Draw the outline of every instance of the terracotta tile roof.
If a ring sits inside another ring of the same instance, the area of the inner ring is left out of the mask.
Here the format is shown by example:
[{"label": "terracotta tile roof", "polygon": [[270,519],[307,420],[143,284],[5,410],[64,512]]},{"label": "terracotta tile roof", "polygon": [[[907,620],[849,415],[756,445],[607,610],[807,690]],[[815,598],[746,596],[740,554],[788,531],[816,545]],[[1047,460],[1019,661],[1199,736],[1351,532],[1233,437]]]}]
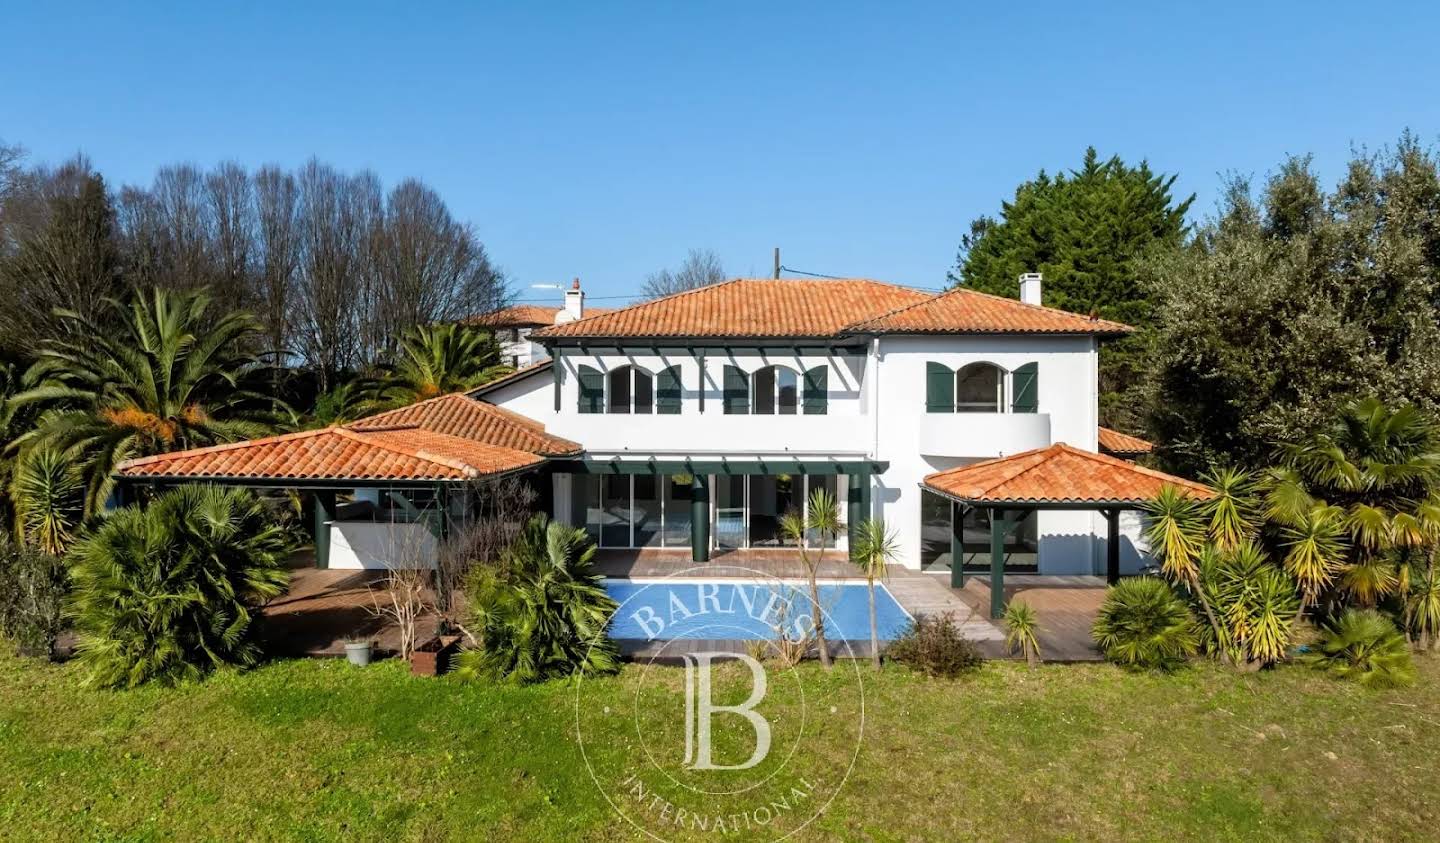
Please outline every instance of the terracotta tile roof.
[{"label": "terracotta tile roof", "polygon": [[536,331],[532,336],[539,338],[589,337],[761,337],[806,338],[839,336],[852,323],[931,298],[929,293],[871,280],[735,279],[630,306],[610,313]]},{"label": "terracotta tile roof", "polygon": [[879,316],[858,322],[850,327],[857,332],[938,334],[955,333],[1022,333],[1120,335],[1130,333],[1133,329],[1121,323],[1090,317],[963,288],[956,288]]},{"label": "terracotta tile roof", "polygon": [[[554,325],[557,314],[565,308],[533,304],[519,304],[492,312],[472,317],[465,323],[481,327],[545,327]],[[612,312],[614,308],[586,306],[584,310],[587,318]]]},{"label": "terracotta tile roof", "polygon": [[1155,497],[1166,484],[1174,485],[1194,496],[1208,498],[1214,493],[1207,486],[1140,466],[1118,458],[1077,449],[1061,442],[1045,448],[981,462],[929,475],[923,481],[925,486],[948,497],[969,503],[990,504],[1028,504],[1043,503],[1118,504],[1139,505]]},{"label": "terracotta tile roof", "polygon": [[1117,455],[1136,455],[1150,453],[1154,447],[1152,442],[1104,427],[1098,427],[1098,442],[1101,452]]},{"label": "terracotta tile roof", "polygon": [[544,461],[538,455],[421,430],[362,432],[333,427],[129,460],[117,467],[120,476],[144,478],[309,481],[327,480],[350,481],[456,481],[523,468]]},{"label": "terracotta tile roof", "polygon": [[580,453],[583,449],[579,444],[547,433],[542,424],[513,411],[477,400],[460,393],[453,393],[413,404],[355,421],[345,426],[352,431],[368,431],[399,428],[417,428],[502,447],[548,456],[568,456]]},{"label": "terracotta tile roof", "polygon": [[553,364],[553,359],[547,358],[518,369],[512,373],[488,382],[466,393],[469,397],[474,398],[548,370]]}]

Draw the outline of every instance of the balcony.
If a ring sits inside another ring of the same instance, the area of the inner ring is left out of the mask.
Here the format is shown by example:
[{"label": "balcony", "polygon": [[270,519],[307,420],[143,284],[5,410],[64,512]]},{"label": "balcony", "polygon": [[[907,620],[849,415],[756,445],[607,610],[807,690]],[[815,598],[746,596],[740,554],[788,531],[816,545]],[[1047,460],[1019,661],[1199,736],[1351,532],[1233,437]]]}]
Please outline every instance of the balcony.
[{"label": "balcony", "polygon": [[921,417],[919,435],[920,450],[924,455],[967,458],[990,458],[1018,453],[1052,444],[1050,415],[1041,413],[927,413]]}]

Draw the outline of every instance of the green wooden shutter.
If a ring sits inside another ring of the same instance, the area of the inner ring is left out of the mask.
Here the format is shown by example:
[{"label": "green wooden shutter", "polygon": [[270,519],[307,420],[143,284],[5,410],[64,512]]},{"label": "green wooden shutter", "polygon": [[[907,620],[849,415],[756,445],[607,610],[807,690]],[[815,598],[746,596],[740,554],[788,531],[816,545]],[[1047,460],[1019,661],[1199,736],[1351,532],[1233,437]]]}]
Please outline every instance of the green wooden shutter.
[{"label": "green wooden shutter", "polygon": [[604,374],[598,370],[582,363],[578,368],[579,394],[579,412],[583,414],[597,413],[604,413]]},{"label": "green wooden shutter", "polygon": [[932,413],[953,413],[955,402],[955,376],[953,371],[942,364],[927,361],[926,368],[926,411]]},{"label": "green wooden shutter", "polygon": [[749,376],[737,367],[727,364],[724,369],[723,400],[725,414],[749,414]]},{"label": "green wooden shutter", "polygon": [[803,413],[807,415],[823,415],[827,413],[828,403],[828,366],[822,365],[805,371],[804,376],[803,403]]},{"label": "green wooden shutter", "polygon": [[657,376],[656,405],[658,414],[680,414],[682,403],[681,370],[677,364],[660,371]]},{"label": "green wooden shutter", "polygon": [[1038,409],[1038,363],[1032,362],[1016,368],[1012,374],[1012,413],[1036,413]]}]

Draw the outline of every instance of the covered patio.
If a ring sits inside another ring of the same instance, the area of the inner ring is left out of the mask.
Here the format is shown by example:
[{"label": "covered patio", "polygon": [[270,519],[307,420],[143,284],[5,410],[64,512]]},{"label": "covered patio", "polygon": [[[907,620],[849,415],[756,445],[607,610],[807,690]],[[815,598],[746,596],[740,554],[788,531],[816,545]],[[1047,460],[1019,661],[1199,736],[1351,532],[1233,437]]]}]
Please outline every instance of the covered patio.
[{"label": "covered patio", "polygon": [[[952,559],[961,559],[962,523],[967,509],[984,508],[990,524],[990,568],[985,587],[989,616],[995,620],[1003,616],[1007,600],[1004,565],[1006,536],[1026,514],[1043,510],[1084,510],[1101,512],[1107,522],[1104,581],[1112,585],[1120,579],[1120,515],[1127,510],[1141,510],[1167,485],[1175,486],[1187,494],[1208,499],[1213,493],[1207,486],[1113,457],[1057,443],[1047,447],[932,474],[925,477],[922,487],[950,501]],[[964,592],[968,586],[962,565],[951,565],[951,588]]]}]

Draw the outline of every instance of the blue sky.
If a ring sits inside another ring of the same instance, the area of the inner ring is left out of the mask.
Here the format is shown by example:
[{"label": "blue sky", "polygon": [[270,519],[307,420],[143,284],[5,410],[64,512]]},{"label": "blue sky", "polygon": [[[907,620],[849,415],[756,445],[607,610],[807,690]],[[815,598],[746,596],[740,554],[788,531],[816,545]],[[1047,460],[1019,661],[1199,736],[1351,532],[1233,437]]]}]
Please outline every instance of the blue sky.
[{"label": "blue sky", "polygon": [[471,222],[526,299],[546,295],[525,286],[581,276],[592,297],[631,295],[648,272],[680,262],[689,247],[714,248],[731,274],[767,274],[776,244],[789,268],[939,287],[970,219],[997,206],[1038,169],[1075,166],[1087,144],[1179,175],[1178,190],[1197,193],[1200,214],[1213,209],[1220,172],[1264,175],[1288,153],[1312,153],[1327,182],[1337,178],[1352,146],[1383,147],[1409,126],[1428,144],[1440,139],[1440,81],[1433,40],[1440,12],[1418,4],[1228,3],[613,3],[454,4],[244,3],[5,5],[0,12],[7,34],[0,62],[0,136],[51,162],[83,150],[113,183],[148,183],[157,167],[174,161],[300,164],[313,155],[344,168],[373,168],[387,184],[416,175],[438,188],[456,215]]}]

